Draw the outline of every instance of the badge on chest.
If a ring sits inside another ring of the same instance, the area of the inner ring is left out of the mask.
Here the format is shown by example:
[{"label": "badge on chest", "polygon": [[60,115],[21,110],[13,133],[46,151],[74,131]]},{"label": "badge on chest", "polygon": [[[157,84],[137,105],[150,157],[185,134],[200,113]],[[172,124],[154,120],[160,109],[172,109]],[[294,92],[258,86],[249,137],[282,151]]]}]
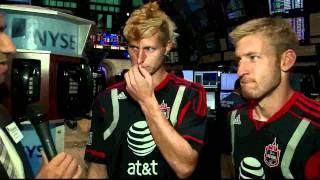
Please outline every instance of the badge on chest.
[{"label": "badge on chest", "polygon": [[167,105],[168,104],[164,102],[164,99],[160,105],[160,109],[162,113],[163,111],[164,116],[165,114],[166,119],[169,119],[170,114],[170,110],[171,108]]},{"label": "badge on chest", "polygon": [[16,143],[20,142],[23,138],[23,135],[18,127],[15,122],[12,122],[12,123],[6,126],[6,129],[9,134],[14,141]]}]

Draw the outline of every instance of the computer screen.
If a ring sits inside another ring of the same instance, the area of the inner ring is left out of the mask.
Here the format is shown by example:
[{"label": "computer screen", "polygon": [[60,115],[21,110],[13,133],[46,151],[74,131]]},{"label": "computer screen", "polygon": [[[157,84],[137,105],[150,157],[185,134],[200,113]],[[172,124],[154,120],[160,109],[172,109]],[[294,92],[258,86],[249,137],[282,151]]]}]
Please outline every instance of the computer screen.
[{"label": "computer screen", "polygon": [[220,102],[222,100],[226,97],[232,93],[230,92],[220,92]]},{"label": "computer screen", "polygon": [[295,17],[293,18],[287,18],[288,22],[291,24],[292,28],[297,35],[298,40],[301,41],[305,40],[305,22],[304,17]]},{"label": "computer screen", "polygon": [[244,6],[243,0],[230,0],[228,4],[227,3],[226,12],[227,15],[229,20],[236,19],[238,19],[242,17],[245,17],[246,15],[245,11]]},{"label": "computer screen", "polygon": [[269,0],[269,11],[270,15],[277,13],[287,13],[291,10],[295,9],[299,9],[303,10],[303,0]]},{"label": "computer screen", "polygon": [[204,88],[217,88],[217,80],[218,72],[216,71],[195,71],[194,74],[194,81],[202,85],[203,85]]},{"label": "computer screen", "polygon": [[237,73],[222,73],[221,76],[221,90],[234,90],[234,86],[235,82],[238,78],[239,77]]},{"label": "computer screen", "polygon": [[187,80],[191,82],[193,82],[194,73],[193,70],[182,70],[183,74],[185,80]]},{"label": "computer screen", "polygon": [[208,106],[210,110],[214,110],[215,108],[215,92],[207,92],[206,96],[207,100],[207,108]]}]

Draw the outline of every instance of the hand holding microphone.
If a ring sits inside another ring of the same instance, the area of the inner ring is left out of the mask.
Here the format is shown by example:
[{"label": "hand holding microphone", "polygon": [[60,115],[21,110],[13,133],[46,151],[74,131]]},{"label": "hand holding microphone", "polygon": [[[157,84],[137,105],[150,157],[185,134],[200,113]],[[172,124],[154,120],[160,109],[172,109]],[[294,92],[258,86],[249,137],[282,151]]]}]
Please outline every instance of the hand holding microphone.
[{"label": "hand holding microphone", "polygon": [[80,178],[82,173],[82,169],[75,158],[68,154],[64,152],[58,154],[56,149],[51,135],[49,129],[49,125],[48,121],[44,117],[45,111],[45,107],[39,104],[29,104],[26,110],[27,117],[33,125],[44,149],[45,156],[42,151],[43,162],[42,166],[39,172],[36,177],[40,179],[54,178],[58,179],[65,178],[71,179]]},{"label": "hand holding microphone", "polygon": [[45,110],[44,106],[43,106],[39,104],[31,104],[27,106],[26,113],[27,119],[29,119],[32,124],[33,125],[40,140],[46,155],[49,161],[50,161],[54,158],[53,157],[57,155],[57,151],[54,144],[51,134],[50,135],[49,125],[48,121],[44,118],[44,114]]}]

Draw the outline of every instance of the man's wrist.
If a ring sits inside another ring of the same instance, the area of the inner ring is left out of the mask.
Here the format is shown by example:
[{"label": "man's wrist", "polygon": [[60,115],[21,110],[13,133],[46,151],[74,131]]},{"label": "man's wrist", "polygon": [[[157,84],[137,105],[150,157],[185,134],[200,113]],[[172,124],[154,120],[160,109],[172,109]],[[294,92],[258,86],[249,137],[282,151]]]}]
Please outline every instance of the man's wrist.
[{"label": "man's wrist", "polygon": [[153,96],[149,98],[146,98],[142,101],[139,102],[140,105],[143,111],[143,112],[152,111],[158,108],[159,106],[156,98],[154,97],[156,96]]}]

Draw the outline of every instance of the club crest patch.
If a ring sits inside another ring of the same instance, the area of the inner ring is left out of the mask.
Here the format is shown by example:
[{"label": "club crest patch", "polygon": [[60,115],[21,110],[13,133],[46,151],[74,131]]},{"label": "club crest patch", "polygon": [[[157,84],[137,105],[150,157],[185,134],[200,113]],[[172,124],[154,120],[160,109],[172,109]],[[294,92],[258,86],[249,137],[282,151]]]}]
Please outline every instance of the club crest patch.
[{"label": "club crest patch", "polygon": [[278,145],[276,141],[276,139],[275,137],[273,143],[268,145],[268,146],[265,147],[264,156],[264,162],[270,167],[275,167],[279,165],[279,162],[281,150],[278,147]]},{"label": "club crest patch", "polygon": [[168,118],[169,120],[170,112],[170,107],[168,107],[167,103],[164,102],[164,99],[160,105],[160,109],[162,113],[163,112],[167,120]]}]

